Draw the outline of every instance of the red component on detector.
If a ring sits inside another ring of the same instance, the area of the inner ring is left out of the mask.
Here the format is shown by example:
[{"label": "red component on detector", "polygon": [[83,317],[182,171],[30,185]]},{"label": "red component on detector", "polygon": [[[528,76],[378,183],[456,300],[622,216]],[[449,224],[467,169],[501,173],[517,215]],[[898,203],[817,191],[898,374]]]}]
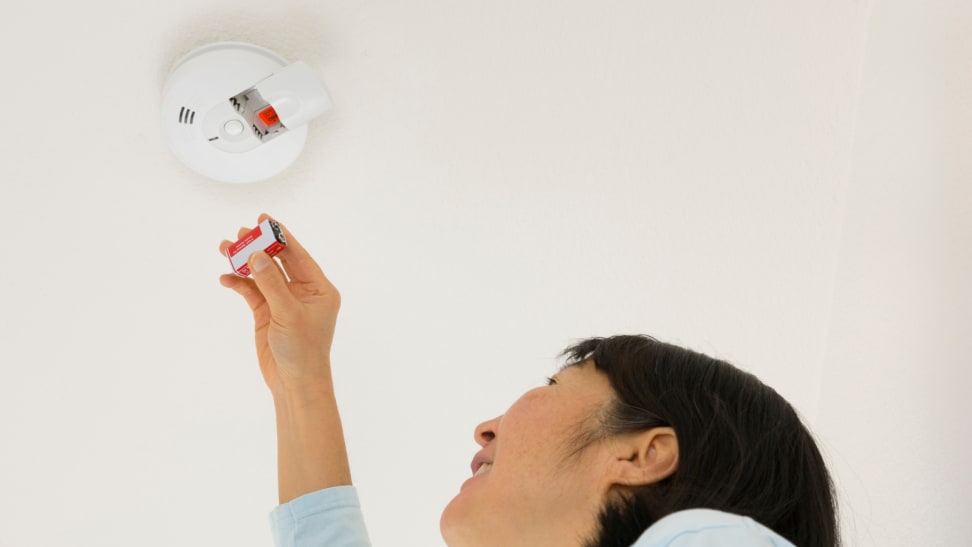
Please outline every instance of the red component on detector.
[{"label": "red component on detector", "polygon": [[268,127],[272,126],[280,122],[278,115],[272,106],[268,106],[257,114],[261,121]]}]

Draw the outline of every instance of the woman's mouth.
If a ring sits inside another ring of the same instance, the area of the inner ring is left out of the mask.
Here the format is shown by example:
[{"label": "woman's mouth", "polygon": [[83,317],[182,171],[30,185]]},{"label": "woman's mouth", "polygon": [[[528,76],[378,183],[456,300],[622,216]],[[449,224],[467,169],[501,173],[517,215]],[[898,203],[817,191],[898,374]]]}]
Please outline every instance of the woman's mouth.
[{"label": "woman's mouth", "polygon": [[492,467],[492,463],[483,462],[479,467],[476,471],[475,470],[474,476],[478,476],[489,471]]}]

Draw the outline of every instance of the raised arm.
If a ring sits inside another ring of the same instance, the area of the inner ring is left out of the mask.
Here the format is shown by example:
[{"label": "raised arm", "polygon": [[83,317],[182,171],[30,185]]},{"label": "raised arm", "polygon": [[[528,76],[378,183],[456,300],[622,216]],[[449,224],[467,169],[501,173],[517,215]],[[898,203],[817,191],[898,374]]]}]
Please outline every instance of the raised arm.
[{"label": "raised arm", "polygon": [[[221,284],[234,290],[244,298],[253,313],[257,356],[264,379],[272,394],[276,412],[278,451],[278,494],[281,505],[304,494],[330,487],[352,484],[343,432],[332,383],[330,353],[341,296],[313,259],[286,228],[281,224],[289,246],[277,255],[283,268],[261,251],[248,258],[253,278],[242,278],[228,273],[220,277]],[[222,241],[219,251],[224,252],[230,241]],[[250,229],[245,228],[240,230],[240,237]],[[269,217],[263,214],[258,223]]]}]

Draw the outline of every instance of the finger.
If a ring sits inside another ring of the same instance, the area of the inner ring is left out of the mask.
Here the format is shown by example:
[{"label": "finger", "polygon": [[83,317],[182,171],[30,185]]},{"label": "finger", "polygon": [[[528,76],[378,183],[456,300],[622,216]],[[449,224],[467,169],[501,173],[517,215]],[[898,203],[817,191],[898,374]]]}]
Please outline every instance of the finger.
[{"label": "finger", "polygon": [[248,259],[248,263],[251,270],[251,274],[256,287],[265,299],[270,308],[271,315],[279,319],[288,314],[296,306],[297,302],[288,287],[288,282],[282,271],[274,265],[274,261],[263,251],[255,251]]},{"label": "finger", "polygon": [[228,240],[224,240],[220,243],[219,248],[220,254],[225,255],[226,253],[227,248],[233,244],[234,243]]},{"label": "finger", "polygon": [[256,286],[253,279],[243,278],[233,274],[225,274],[220,277],[220,284],[233,290],[242,296],[251,310],[255,310],[266,302],[265,298]]},{"label": "finger", "polygon": [[278,222],[287,240],[287,247],[277,255],[291,280],[301,283],[320,283],[331,284],[317,263],[283,223]]}]

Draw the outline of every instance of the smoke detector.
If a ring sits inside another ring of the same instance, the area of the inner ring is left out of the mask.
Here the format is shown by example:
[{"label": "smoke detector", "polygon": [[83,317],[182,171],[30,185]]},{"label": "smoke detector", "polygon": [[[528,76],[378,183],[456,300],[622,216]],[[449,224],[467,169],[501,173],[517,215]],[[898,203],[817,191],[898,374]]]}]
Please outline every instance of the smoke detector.
[{"label": "smoke detector", "polygon": [[162,125],[166,141],[175,155],[195,172],[221,182],[246,183],[267,179],[283,171],[297,159],[305,144],[308,121],[330,109],[332,104],[326,90],[311,69],[303,62],[290,63],[270,50],[250,44],[237,42],[220,42],[197,48],[182,58],[171,72],[162,94]]}]

